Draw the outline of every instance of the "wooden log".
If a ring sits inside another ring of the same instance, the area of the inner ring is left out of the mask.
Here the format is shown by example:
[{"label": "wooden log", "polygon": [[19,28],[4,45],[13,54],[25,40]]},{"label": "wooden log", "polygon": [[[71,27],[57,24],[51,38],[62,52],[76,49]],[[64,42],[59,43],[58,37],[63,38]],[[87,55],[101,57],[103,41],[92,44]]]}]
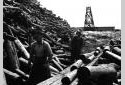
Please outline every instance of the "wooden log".
[{"label": "wooden log", "polygon": [[[91,62],[88,64],[87,65],[88,66],[92,66],[96,64],[97,64],[98,61],[101,56],[102,56],[103,52],[102,52],[97,55],[98,56],[93,55],[89,57],[89,58]],[[78,83],[78,79],[75,79],[73,83],[70,85],[75,85],[73,84],[77,85]],[[82,67],[87,66],[84,64],[80,67]]]},{"label": "wooden log", "polygon": [[93,52],[82,54],[87,58],[88,58],[93,55],[95,51],[91,51]]},{"label": "wooden log", "polygon": [[[73,73],[70,72],[70,68],[71,68],[73,64],[72,65],[62,71],[63,72],[60,72],[64,74],[57,80],[54,82],[50,84],[53,85],[63,85],[62,80],[63,78],[67,77],[66,81],[68,80],[71,80],[69,82],[73,81],[76,77],[76,73],[75,70],[72,71]],[[72,75],[68,77],[67,75]],[[68,82],[64,82],[66,83],[64,85],[67,83]],[[76,70],[77,70],[77,69],[76,68]]]},{"label": "wooden log", "polygon": [[54,58],[58,63],[58,64],[64,68],[67,67],[66,65],[62,64],[58,58],[59,57],[54,57]]},{"label": "wooden log", "polygon": [[109,51],[104,52],[109,56],[105,56],[107,57],[111,57],[117,59],[119,61],[121,61],[121,57]]},{"label": "wooden log", "polygon": [[[94,60],[90,63],[87,65],[90,66],[95,65],[98,61],[98,60],[103,54],[103,52],[102,52],[98,54]],[[90,57],[93,57],[89,59],[91,59],[95,58],[92,56]]]},{"label": "wooden log", "polygon": [[112,51],[114,53],[120,56],[121,56],[121,49],[118,47],[114,47]]},{"label": "wooden log", "polygon": [[[82,55],[80,55],[80,60],[81,58],[83,62],[86,63],[86,64],[91,62],[93,58],[94,59],[97,55],[98,57],[99,52],[100,53],[97,49],[95,52],[94,50],[91,54],[87,53],[86,53]],[[87,57],[87,58],[86,59],[86,57]]]},{"label": "wooden log", "polygon": [[1,85],[7,85],[7,83],[6,78],[4,72],[3,73],[3,84]]},{"label": "wooden log", "polygon": [[7,82],[8,85],[20,85],[18,84],[23,85],[24,83],[24,82],[20,75],[19,75],[16,73],[3,68],[3,73],[4,71]]},{"label": "wooden log", "polygon": [[52,56],[55,57],[59,57],[57,58],[63,57],[63,58],[68,55],[66,54],[57,54],[59,55],[56,54]]},{"label": "wooden log", "polygon": [[91,56],[87,59],[89,59],[91,61],[97,57],[94,55]]},{"label": "wooden log", "polygon": [[51,65],[49,65],[49,67],[52,72],[59,73],[59,70],[58,70]]},{"label": "wooden log", "polygon": [[61,72],[63,69],[53,58],[52,61]]},{"label": "wooden log", "polygon": [[[3,34],[3,38],[6,40],[15,41],[17,38],[8,34],[5,32]],[[18,38],[19,38],[23,41],[27,40],[19,36]]]},{"label": "wooden log", "polygon": [[[98,59],[102,56],[103,52],[101,51],[97,56],[93,55],[88,58],[90,60],[89,64],[84,64],[80,67],[87,66],[91,66],[95,65],[98,61]],[[73,85],[78,85],[78,78],[77,78],[70,84]]]},{"label": "wooden log", "polygon": [[21,77],[16,73],[15,73],[3,68],[3,73],[4,71],[5,75],[9,76],[9,78],[11,78],[15,80]]},{"label": "wooden log", "polygon": [[99,77],[101,75],[110,75],[112,77],[116,77],[117,75],[117,70],[116,66],[118,65],[112,63],[110,64],[104,64],[97,66],[85,66],[88,68],[91,73],[91,75],[90,73],[91,77],[96,78],[94,77]]},{"label": "wooden log", "polygon": [[100,47],[97,47],[96,50],[100,52],[104,49]]},{"label": "wooden log", "polygon": [[[103,53],[101,51],[101,53],[97,55],[98,56],[93,55],[88,58],[90,61],[90,63],[88,64],[84,64],[83,62],[83,65],[81,67],[88,65],[88,66],[95,65],[96,64],[98,60],[101,56]],[[73,85],[77,85],[78,83],[78,78],[77,78],[70,84]],[[76,75],[77,75],[77,74],[76,73]]]},{"label": "wooden log", "polygon": [[[17,39],[17,38],[13,36],[8,34],[5,32],[3,33],[3,37],[6,41],[7,40],[13,41]],[[28,39],[21,37],[21,35],[17,37],[23,41],[26,41]]]},{"label": "wooden log", "polygon": [[[70,68],[73,66],[71,64],[71,66],[63,70],[64,71],[62,72],[63,74],[64,75],[60,76],[58,75],[62,75],[60,74],[55,76],[43,82],[42,82],[39,84],[37,85],[45,85],[43,84],[47,85],[51,84],[52,85],[64,85],[61,83],[62,77],[63,79],[66,75],[67,74],[70,72]],[[72,85],[78,85],[76,84],[78,80],[77,77],[73,82],[73,83],[70,84]],[[67,70],[66,71],[66,69],[67,69]],[[63,72],[66,72],[64,73]]]},{"label": "wooden log", "polygon": [[20,76],[26,80],[29,78],[29,75],[25,73],[19,69],[15,69],[15,72],[20,75]]},{"label": "wooden log", "polygon": [[[100,47],[96,49],[97,50],[92,52],[94,53],[90,54],[92,55],[87,58],[91,61],[93,61],[96,57],[100,57],[102,55],[101,51],[102,53],[102,49]],[[100,52],[101,55],[99,55]]]},{"label": "wooden log", "polygon": [[[72,71],[68,73],[67,73],[64,78],[62,78],[61,82],[65,85],[69,85],[73,80],[76,82],[79,80],[74,78],[76,78],[78,69],[76,68],[80,68],[82,66],[88,65],[86,64],[85,64],[81,61],[83,60],[79,60],[73,64],[70,69]],[[95,57],[96,56],[92,55],[87,59],[90,59],[92,61]],[[77,85],[76,83],[75,85]],[[75,79],[76,80],[74,80],[74,79]],[[77,66],[78,66],[78,67],[77,67]]]},{"label": "wooden log", "polygon": [[80,59],[76,61],[72,66],[70,70],[72,71],[80,67],[83,63],[84,62]]},{"label": "wooden log", "polygon": [[67,73],[65,77],[64,78],[63,77],[61,81],[64,85],[68,85],[76,78],[77,74],[77,69],[76,69],[71,72]]},{"label": "wooden log", "polygon": [[19,34],[18,39],[19,39],[24,42],[25,41],[29,40],[25,37],[20,35]]},{"label": "wooden log", "polygon": [[25,33],[23,34],[28,33],[26,31],[22,29],[21,29],[18,25],[15,29],[19,31],[19,33]]},{"label": "wooden log", "polygon": [[[84,56],[85,57],[89,59],[89,56],[91,61],[91,58],[93,59],[92,56],[94,57],[95,56],[97,56],[101,52],[102,52],[102,48],[99,47],[97,47],[95,51],[92,51],[91,53],[85,53],[85,54],[83,54]],[[91,57],[90,57],[91,56]]]},{"label": "wooden log", "polygon": [[14,37],[10,35],[5,32],[3,33],[3,37],[5,40],[9,40],[12,41],[16,40],[16,37]]},{"label": "wooden log", "polygon": [[95,57],[96,56],[101,52],[98,50],[96,50],[94,53]]},{"label": "wooden log", "polygon": [[18,47],[24,54],[25,55],[25,59],[29,59],[30,58],[30,54],[28,52],[25,48],[24,46],[20,41],[20,40],[13,36],[9,35],[6,33],[4,33],[5,36],[4,37],[15,42],[15,43]]},{"label": "wooden log", "polygon": [[[71,72],[70,69],[71,68],[73,64],[72,65],[65,69],[61,72],[59,73],[62,73],[57,75],[53,77],[51,77],[51,78],[44,81],[38,84],[39,85],[63,85],[61,81],[63,77],[64,78],[66,75],[67,74],[70,72]],[[72,85],[77,85],[77,83],[78,79],[76,78],[73,82],[73,83],[70,84]],[[98,56],[102,54],[100,54],[95,57],[98,58],[101,56]],[[89,59],[93,59],[95,58],[91,58]],[[83,66],[85,65],[87,64],[83,64]],[[101,51],[101,53],[102,53],[102,52]],[[74,71],[74,70],[73,69],[73,71]]]},{"label": "wooden log", "polygon": [[117,70],[115,68],[115,64],[102,64],[104,65],[95,66],[91,66],[81,67],[79,68],[77,74],[78,72],[77,76],[78,75],[79,82],[86,84],[84,85],[89,85],[85,83],[91,82],[90,81],[90,79],[97,79],[101,80],[99,78],[104,76],[109,79],[106,81],[111,81],[113,83],[114,80],[115,82],[117,74]]},{"label": "wooden log", "polygon": [[49,84],[54,85],[60,85],[61,84],[61,80],[65,75],[66,74],[71,71],[70,70],[70,69],[72,65],[71,65],[65,69],[64,70],[60,72],[61,73],[57,75],[46,80],[38,84],[39,85],[51,85]]},{"label": "wooden log", "polygon": [[53,77],[59,74],[57,73],[52,71],[51,73],[51,77]]},{"label": "wooden log", "polygon": [[78,69],[76,68],[78,68],[82,65],[83,66],[87,65],[83,63],[82,60],[79,60],[73,64],[72,65],[70,69],[71,72],[69,72],[63,77],[61,81],[63,83],[61,84],[68,85],[75,79],[76,82],[78,80],[74,78],[78,77],[77,76],[77,73]]},{"label": "wooden log", "polygon": [[7,6],[3,6],[3,8],[14,9],[18,9],[19,11],[19,7]]},{"label": "wooden log", "polygon": [[[69,85],[70,83],[71,85],[78,85],[76,84],[77,83],[78,79],[76,78],[77,77],[77,71],[78,71],[78,69],[75,69],[72,71],[66,74],[62,79],[61,82],[62,82],[62,84],[64,84],[64,85]],[[93,60],[94,57],[96,57],[93,55],[89,57],[90,60]],[[88,65],[87,64],[82,63],[82,66]],[[75,65],[73,63],[70,69]],[[93,56],[94,56],[94,57]],[[81,66],[81,65],[80,65]],[[79,67],[80,68],[80,67]],[[75,80],[74,79],[75,79]],[[74,81],[73,81],[74,80]],[[73,83],[72,83],[73,82]]]},{"label": "wooden log", "polygon": [[25,59],[21,57],[19,58],[20,64],[20,69],[24,72],[28,74],[29,74],[30,71],[33,64],[32,62],[30,67],[28,63],[28,60]]},{"label": "wooden log", "polygon": [[121,57],[113,53],[108,49],[105,49],[104,52],[104,57],[110,59],[112,61],[110,62],[118,63],[116,64],[121,65]]},{"label": "wooden log", "polygon": [[4,26],[5,26],[9,29],[7,30],[14,32],[10,34],[13,35],[13,33],[17,35],[20,35],[18,34],[23,35],[20,33],[26,34],[26,32],[22,29],[16,29],[13,27],[9,25],[5,22],[3,22]]},{"label": "wooden log", "polygon": [[99,49],[98,47],[94,53],[94,55],[93,55],[88,58],[89,60],[95,62],[93,60],[97,58],[99,59],[103,53],[102,54],[102,50],[99,46]]},{"label": "wooden log", "polygon": [[104,49],[105,52],[107,50],[110,51],[110,46],[105,46]]},{"label": "wooden log", "polygon": [[69,59],[71,56],[70,54],[59,54],[55,56],[59,58]]},{"label": "wooden log", "polygon": [[55,53],[58,54],[64,54],[64,50],[56,50]]},{"label": "wooden log", "polygon": [[6,50],[8,55],[8,61],[11,63],[8,63],[9,65],[8,69],[12,70],[12,71],[17,73],[25,78],[25,75],[27,75],[20,70],[19,69],[20,66],[18,57],[16,51],[15,46],[13,42],[7,40],[6,42],[7,42],[6,46]]},{"label": "wooden log", "polygon": [[24,58],[28,60],[30,58],[30,54],[29,53],[25,48],[23,44],[21,43],[19,39],[17,39],[14,41],[15,43],[22,52],[24,53],[25,57]]},{"label": "wooden log", "polygon": [[65,58],[57,58],[60,60],[67,61],[69,59]]},{"label": "wooden log", "polygon": [[21,62],[26,65],[28,65],[28,61],[25,59],[21,57],[19,58],[20,62]]},{"label": "wooden log", "polygon": [[8,59],[10,63],[9,62],[10,66],[9,69],[14,69],[19,68],[20,64],[19,66],[19,61],[16,50],[15,45],[12,41],[6,40],[5,43],[6,44],[5,47],[8,57]]}]

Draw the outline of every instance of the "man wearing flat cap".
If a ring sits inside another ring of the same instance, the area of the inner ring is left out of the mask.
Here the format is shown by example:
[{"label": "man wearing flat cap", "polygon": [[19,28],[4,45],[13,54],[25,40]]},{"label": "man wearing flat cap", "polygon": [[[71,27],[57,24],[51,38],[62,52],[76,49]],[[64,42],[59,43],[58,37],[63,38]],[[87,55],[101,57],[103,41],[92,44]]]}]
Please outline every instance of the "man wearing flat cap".
[{"label": "man wearing flat cap", "polygon": [[51,61],[53,54],[50,46],[49,43],[43,40],[43,36],[42,36],[41,32],[35,32],[34,36],[33,38],[37,41],[35,42],[31,45],[31,55],[30,62],[28,63],[33,62],[33,65],[31,70],[30,75],[28,82],[29,85],[32,85],[37,84],[49,78],[50,78],[51,74],[50,75],[49,62]]}]

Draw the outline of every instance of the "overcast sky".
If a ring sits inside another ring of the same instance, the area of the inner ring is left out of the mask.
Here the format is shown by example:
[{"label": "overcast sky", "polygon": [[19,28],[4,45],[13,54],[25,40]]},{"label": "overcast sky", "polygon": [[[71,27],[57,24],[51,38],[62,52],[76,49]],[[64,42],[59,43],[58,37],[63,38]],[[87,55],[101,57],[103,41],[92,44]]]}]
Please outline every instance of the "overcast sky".
[{"label": "overcast sky", "polygon": [[121,0],[38,0],[42,5],[42,7],[46,7],[48,10],[52,10],[54,14],[57,14],[55,15],[59,16],[64,19],[67,20],[71,27],[83,27],[84,25],[85,16],[86,8],[87,6],[91,6],[91,8],[93,16],[95,26],[115,26],[115,28],[120,29],[121,29]]}]

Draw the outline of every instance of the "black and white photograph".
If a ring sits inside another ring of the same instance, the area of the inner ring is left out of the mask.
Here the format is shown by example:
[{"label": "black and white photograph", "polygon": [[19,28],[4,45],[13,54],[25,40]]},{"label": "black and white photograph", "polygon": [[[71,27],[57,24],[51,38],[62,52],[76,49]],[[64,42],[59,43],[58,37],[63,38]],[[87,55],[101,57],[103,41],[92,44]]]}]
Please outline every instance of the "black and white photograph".
[{"label": "black and white photograph", "polygon": [[3,55],[2,80],[3,81],[2,85],[121,85],[121,0],[3,0],[3,15],[2,13],[3,19],[3,33],[2,31],[3,37],[2,41],[3,46],[2,50]]}]

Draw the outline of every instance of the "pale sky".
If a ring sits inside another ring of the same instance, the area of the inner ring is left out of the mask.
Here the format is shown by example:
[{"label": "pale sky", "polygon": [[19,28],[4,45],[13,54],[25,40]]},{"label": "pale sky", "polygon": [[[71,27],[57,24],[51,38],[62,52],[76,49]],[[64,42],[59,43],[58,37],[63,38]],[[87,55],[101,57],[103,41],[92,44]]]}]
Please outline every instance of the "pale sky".
[{"label": "pale sky", "polygon": [[115,26],[116,29],[121,29],[121,0],[38,0],[42,5],[42,7],[46,7],[48,10],[52,10],[54,14],[57,14],[55,15],[59,16],[64,19],[67,20],[71,27],[84,27],[84,25],[86,9],[87,6],[91,6],[92,13],[94,21],[95,26]]}]

